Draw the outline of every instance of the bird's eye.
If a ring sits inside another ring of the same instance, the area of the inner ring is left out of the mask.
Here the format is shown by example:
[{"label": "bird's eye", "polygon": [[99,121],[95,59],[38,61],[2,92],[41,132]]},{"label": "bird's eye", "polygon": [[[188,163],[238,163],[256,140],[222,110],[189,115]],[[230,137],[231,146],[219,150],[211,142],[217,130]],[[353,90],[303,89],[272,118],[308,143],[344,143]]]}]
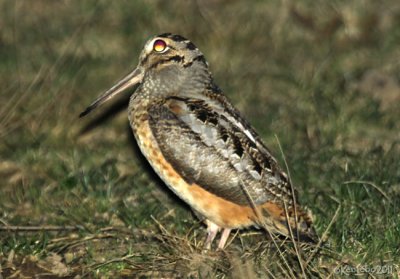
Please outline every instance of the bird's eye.
[{"label": "bird's eye", "polygon": [[153,50],[160,53],[165,52],[168,48],[166,42],[163,40],[158,39],[158,40],[155,41],[153,45]]}]

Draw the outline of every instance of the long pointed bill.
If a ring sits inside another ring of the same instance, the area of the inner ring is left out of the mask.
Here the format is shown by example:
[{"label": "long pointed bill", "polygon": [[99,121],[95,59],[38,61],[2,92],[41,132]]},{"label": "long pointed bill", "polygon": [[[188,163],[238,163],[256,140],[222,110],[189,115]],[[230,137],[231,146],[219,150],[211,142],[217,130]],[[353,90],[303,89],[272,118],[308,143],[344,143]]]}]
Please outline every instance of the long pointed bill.
[{"label": "long pointed bill", "polygon": [[118,94],[130,88],[134,87],[134,86],[142,81],[144,74],[139,68],[137,68],[129,74],[112,87],[99,97],[79,115],[79,117],[83,117],[102,104],[106,102]]}]

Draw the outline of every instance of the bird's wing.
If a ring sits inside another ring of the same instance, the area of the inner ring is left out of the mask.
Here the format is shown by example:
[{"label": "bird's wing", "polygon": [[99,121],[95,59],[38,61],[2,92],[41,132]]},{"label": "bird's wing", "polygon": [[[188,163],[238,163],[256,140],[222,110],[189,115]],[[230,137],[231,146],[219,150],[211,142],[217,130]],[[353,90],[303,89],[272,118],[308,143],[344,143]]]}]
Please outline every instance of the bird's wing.
[{"label": "bird's wing", "polygon": [[252,128],[242,118],[233,107],[227,107],[218,102],[208,102],[201,99],[174,97],[170,97],[154,105],[149,108],[149,121],[151,129],[160,149],[164,156],[188,183],[195,183],[210,192],[222,198],[241,205],[258,205],[270,201],[290,204],[292,200],[292,194],[286,176],[279,168],[276,162]]}]

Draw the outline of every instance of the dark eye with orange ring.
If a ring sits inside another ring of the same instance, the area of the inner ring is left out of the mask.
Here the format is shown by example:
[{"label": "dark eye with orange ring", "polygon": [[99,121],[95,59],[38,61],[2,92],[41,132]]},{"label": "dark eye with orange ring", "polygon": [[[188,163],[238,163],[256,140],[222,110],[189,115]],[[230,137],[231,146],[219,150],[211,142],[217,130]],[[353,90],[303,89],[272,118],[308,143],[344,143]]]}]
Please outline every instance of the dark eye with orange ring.
[{"label": "dark eye with orange ring", "polygon": [[153,50],[157,52],[161,53],[167,50],[168,48],[166,42],[163,40],[160,39],[156,40],[153,44]]}]

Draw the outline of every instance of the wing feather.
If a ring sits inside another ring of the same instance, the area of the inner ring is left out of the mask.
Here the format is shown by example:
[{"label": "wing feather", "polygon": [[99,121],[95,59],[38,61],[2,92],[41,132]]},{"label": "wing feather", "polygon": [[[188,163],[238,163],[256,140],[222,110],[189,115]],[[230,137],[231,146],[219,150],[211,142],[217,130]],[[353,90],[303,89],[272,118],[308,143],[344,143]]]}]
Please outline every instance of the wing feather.
[{"label": "wing feather", "polygon": [[188,183],[196,183],[212,193],[225,199],[241,205],[262,204],[268,201],[274,201],[280,203],[284,200],[289,204],[291,193],[288,189],[286,180],[275,161],[266,148],[259,149],[264,146],[258,136],[240,116],[222,109],[222,106],[213,105],[201,99],[170,97],[162,102],[154,105],[148,110],[150,127],[160,149],[164,156]]}]

